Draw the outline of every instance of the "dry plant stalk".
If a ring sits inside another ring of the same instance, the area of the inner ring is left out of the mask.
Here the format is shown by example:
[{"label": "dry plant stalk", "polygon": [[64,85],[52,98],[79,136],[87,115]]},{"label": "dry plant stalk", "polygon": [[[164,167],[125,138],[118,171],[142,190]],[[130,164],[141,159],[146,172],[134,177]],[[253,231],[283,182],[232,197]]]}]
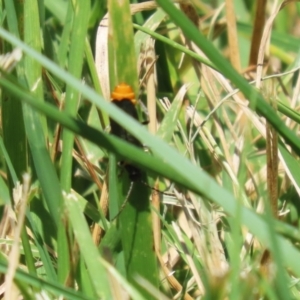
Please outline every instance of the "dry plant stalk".
[{"label": "dry plant stalk", "polygon": [[156,42],[152,38],[148,38],[145,45],[145,50],[144,67],[146,71],[146,75],[145,79],[146,83],[147,103],[147,107],[149,116],[149,121],[148,128],[150,133],[155,134],[157,130],[156,115],[156,73],[155,66],[156,58],[154,46]]},{"label": "dry plant stalk", "polygon": [[[183,288],[182,286],[172,274],[172,272],[165,264],[162,258],[161,253],[156,251],[156,254],[159,261],[162,269],[166,278],[171,286],[177,291],[180,292],[184,289]],[[183,299],[186,300],[190,300],[194,299],[187,293],[186,292],[183,296]]]},{"label": "dry plant stalk", "polygon": [[265,53],[268,52],[269,47],[268,47],[270,40],[271,30],[274,21],[281,8],[280,4],[279,6],[277,5],[278,1],[274,1],[273,5],[273,9],[271,15],[267,21],[264,28],[263,33],[260,44],[257,59],[257,63],[256,84],[256,88],[260,89],[263,70],[263,65],[264,61]]},{"label": "dry plant stalk", "polygon": [[229,45],[229,50],[230,60],[234,68],[240,73],[241,71],[240,52],[239,54],[238,39],[237,32],[236,19],[234,5],[233,0],[226,0],[225,3],[226,16],[227,24],[227,34]]},{"label": "dry plant stalk", "polygon": [[[278,138],[276,130],[267,122],[266,127],[266,146],[267,168],[267,185],[270,204],[273,215],[277,218],[278,216]],[[271,89],[272,89],[271,93],[267,99],[269,98],[271,106],[273,106],[276,110],[276,103],[274,95],[274,88],[272,83],[272,85]]]},{"label": "dry plant stalk", "polygon": [[261,1],[256,1],[256,12],[253,29],[252,36],[251,47],[249,61],[249,66],[257,64],[258,58],[259,49],[261,42],[264,27],[265,23],[265,16],[266,12],[267,0],[259,0]]},{"label": "dry plant stalk", "polygon": [[[107,185],[106,181],[105,181],[102,187],[102,190],[99,205],[100,203],[100,208],[101,208],[104,215],[106,215],[108,211],[108,196]],[[101,227],[97,224],[95,224],[93,229],[92,236],[92,237],[94,244],[98,246],[100,243],[101,238],[103,231]]]},{"label": "dry plant stalk", "polygon": [[[266,149],[267,171],[267,184],[268,198],[272,214],[276,219],[278,216],[278,138],[276,130],[267,122],[266,125]],[[263,253],[260,264],[260,270],[264,276],[270,279],[274,276],[274,271],[272,266],[273,262],[270,252],[266,249]],[[276,104],[275,95],[275,87],[272,79],[269,85],[265,88],[267,89],[265,97],[268,102],[276,109],[277,108]]]},{"label": "dry plant stalk", "polygon": [[[266,149],[267,171],[267,184],[268,198],[272,214],[276,219],[278,216],[278,138],[277,133],[273,127],[267,122],[266,125]],[[266,249],[263,253],[260,263],[260,270],[265,277],[270,279],[274,277],[273,262],[270,252]],[[266,88],[266,93],[265,97],[272,107],[277,108],[276,104],[275,93],[275,85],[272,79]]]},{"label": "dry plant stalk", "polygon": [[[200,24],[200,19],[197,12],[194,7],[195,3],[191,3],[191,1],[185,1],[180,2],[180,8],[183,12],[193,23],[198,29]],[[196,74],[199,80],[200,80],[201,76],[200,68],[201,64],[196,60],[192,58],[192,63]],[[183,40],[183,44],[190,50],[194,51],[193,47],[196,46],[184,36],[181,34]],[[185,56],[186,55],[182,54],[182,58],[179,64],[179,68],[181,68],[182,63]]]},{"label": "dry plant stalk", "polygon": [[[156,58],[154,45],[155,41],[149,37],[146,41],[145,45],[143,48],[144,51],[141,52],[139,58],[140,62],[138,71],[141,77],[143,70],[144,72],[143,77],[141,81],[141,86],[145,80],[147,99],[147,106],[149,122],[148,126],[149,132],[155,135],[157,130],[156,109],[156,72],[155,68]],[[154,208],[154,212],[152,209],[152,223],[154,238],[154,246],[156,251],[160,253],[161,247],[161,229],[160,218],[156,212],[160,210],[160,197],[159,193],[154,189],[151,196],[152,200],[152,207]],[[157,182],[153,188],[158,189]]]},{"label": "dry plant stalk", "polygon": [[[266,130],[267,156],[267,184],[268,192],[270,200],[270,204],[273,214],[276,218],[278,215],[278,208],[277,204],[278,192],[278,152],[277,139],[276,132],[267,123]],[[263,70],[263,65],[265,54],[268,49],[268,45],[270,40],[271,30],[274,21],[276,17],[282,6],[278,5],[278,1],[273,2],[273,9],[271,15],[267,21],[264,28],[258,53],[257,64],[256,88],[261,89],[262,81],[261,81]],[[273,261],[269,250],[267,248],[263,253],[260,263],[260,270],[264,277],[268,278],[270,281],[274,275],[274,271],[272,267]],[[266,98],[271,100],[274,93],[267,91],[267,96]],[[272,106],[272,100],[271,103]]]},{"label": "dry plant stalk", "polygon": [[[158,214],[156,213],[160,211],[160,203],[161,205],[160,197],[159,193],[155,190],[154,191],[153,189],[151,197],[152,201],[152,208],[153,206],[152,213],[152,224],[153,232],[154,246],[156,253],[161,253],[161,227],[160,218]],[[154,186],[155,189],[159,188],[158,187],[158,184],[156,183]]]},{"label": "dry plant stalk", "polygon": [[185,243],[182,235],[181,231],[178,226],[175,222],[173,222],[172,226],[177,236],[182,247],[182,249],[185,254],[186,259],[188,263],[188,265],[193,275],[194,279],[196,282],[197,286],[203,296],[204,292],[205,292],[203,283],[199,275],[199,271],[197,269],[192,257],[192,253],[189,252],[188,248]]},{"label": "dry plant stalk", "polygon": [[13,282],[15,273],[19,263],[20,250],[19,245],[21,234],[23,228],[25,217],[27,203],[30,186],[30,175],[26,173],[22,176],[23,178],[23,186],[18,186],[14,189],[13,194],[15,206],[15,209],[17,217],[16,225],[14,229],[14,239],[12,248],[9,255],[9,263],[7,272],[5,278],[5,294],[4,299],[10,300],[14,299],[18,299],[18,291],[16,287]]}]

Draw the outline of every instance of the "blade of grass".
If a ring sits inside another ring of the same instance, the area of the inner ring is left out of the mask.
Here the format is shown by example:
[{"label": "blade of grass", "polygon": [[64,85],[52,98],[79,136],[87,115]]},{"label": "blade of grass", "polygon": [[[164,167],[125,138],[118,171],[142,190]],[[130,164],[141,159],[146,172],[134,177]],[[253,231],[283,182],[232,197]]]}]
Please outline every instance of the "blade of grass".
[{"label": "blade of grass", "polygon": [[[63,32],[61,37],[61,41],[58,48],[57,53],[57,60],[59,65],[63,68],[65,68],[67,63],[67,56],[69,48],[70,38],[70,34],[72,30],[72,26],[73,14],[74,13],[72,1],[68,1],[67,7],[66,18],[64,21],[64,27]],[[63,9],[59,8],[60,12],[61,11]]]},{"label": "blade of grass", "polygon": [[85,219],[78,205],[78,200],[75,195],[70,194],[65,196],[65,204],[68,211],[68,216],[74,232],[77,241],[80,249],[81,254],[85,262],[94,288],[99,298],[112,299],[111,291],[109,281],[109,275],[107,271],[100,262],[100,255],[96,247],[93,243],[90,232]]},{"label": "blade of grass", "polygon": [[[88,18],[90,11],[90,0],[76,0],[74,3],[74,11],[72,33],[70,45],[70,50],[68,66],[69,73],[73,75],[77,78],[80,78],[82,70],[84,50],[85,41],[88,25]],[[71,187],[72,169],[72,155],[74,140],[74,134],[67,130],[63,130],[63,146],[61,166],[61,182],[62,188],[69,193]],[[79,93],[77,89],[69,85],[68,85],[66,90],[65,107],[66,112],[71,115],[76,115],[79,101]]]},{"label": "blade of grass", "polygon": [[182,103],[185,95],[187,91],[187,87],[184,85],[177,94],[174,99],[169,109],[166,113],[162,122],[157,132],[157,136],[158,136],[163,140],[168,143],[170,142],[175,130],[177,126],[177,122],[173,120],[177,120],[179,114],[182,107]]},{"label": "blade of grass", "polygon": [[123,199],[119,199],[120,195],[116,186],[118,186],[117,167],[117,162],[116,158],[114,154],[109,154],[109,172],[108,176],[109,188],[109,195],[110,199],[114,199],[113,201],[109,201],[109,205],[110,219],[111,220],[119,213],[122,202],[120,202],[125,200]]},{"label": "blade of grass", "polygon": [[[87,63],[89,67],[90,72],[95,90],[98,94],[102,95],[101,87],[100,86],[94,59],[91,47],[88,40],[86,38],[85,45],[85,52]],[[101,125],[103,129],[107,127],[108,125],[108,116],[103,114],[103,112],[99,110],[97,110]]]},{"label": "blade of grass", "polygon": [[[85,41],[88,27],[88,19],[90,11],[90,1],[78,0],[69,2],[67,17],[72,23],[65,28],[63,35],[63,41],[68,40],[69,33],[71,33],[70,41],[70,45],[65,44],[61,44],[61,60],[67,53],[66,46],[69,46],[68,72],[77,78],[81,77],[83,62]],[[67,130],[63,130],[62,141],[63,139],[63,146],[61,162],[60,178],[62,189],[69,193],[72,185],[73,168],[72,170],[73,159],[72,152],[75,138],[73,133]],[[65,232],[63,226],[59,228],[58,243],[58,263],[60,267],[58,270],[58,276],[61,282],[65,282],[70,274],[70,261],[72,260],[68,247],[73,247],[66,242],[71,240],[67,237],[69,233]],[[79,105],[80,93],[69,84],[66,89],[66,95],[64,109],[68,114],[75,116]]]},{"label": "blade of grass", "polygon": [[47,279],[48,279],[53,282],[57,282],[57,275],[52,262],[46,246],[46,244],[37,228],[36,222],[34,222],[30,212],[28,210],[26,213],[26,217],[29,223],[29,226],[33,234],[33,238],[41,259],[46,272]]},{"label": "blade of grass", "polygon": [[15,170],[14,169],[13,164],[9,156],[4,144],[2,137],[0,137],[0,147],[2,154],[2,155],[4,158],[9,171],[10,175],[12,179],[13,184],[16,185],[18,181],[18,178]]},{"label": "blade of grass", "polygon": [[128,1],[122,0],[118,1],[108,1],[109,21],[109,36],[108,40],[109,62],[110,89],[112,91],[117,84],[124,82],[131,86],[135,92],[135,95],[138,95],[138,79],[136,64],[136,55],[134,49],[133,29],[132,26],[130,10]]},{"label": "blade of grass", "polygon": [[[47,132],[46,127],[46,121],[45,116],[38,115],[32,108],[23,104],[23,119],[21,116],[22,124],[24,119],[25,129],[27,134],[26,138],[28,139],[29,144],[35,148],[35,155],[32,156],[35,163],[43,156],[42,150],[45,149],[44,136],[44,132]],[[17,5],[17,10],[25,14],[23,16],[19,14],[18,24],[20,29],[23,30],[21,34],[24,38],[25,42],[30,43],[37,51],[41,51],[39,16],[38,6],[36,2],[28,1],[25,4],[19,3]],[[41,67],[39,63],[28,55],[24,60],[24,65],[21,63],[17,68],[19,80],[30,85],[34,93],[39,99],[43,99],[43,93],[41,79]],[[34,264],[34,260],[31,251],[27,233],[24,227],[22,234],[22,241],[25,253],[26,262],[29,269],[32,274],[37,273]],[[45,131],[35,131],[33,126],[40,122],[44,130]],[[22,132],[23,124],[20,126],[15,127]],[[24,147],[16,147],[17,151],[19,151]],[[28,159],[27,156],[23,158],[26,163]],[[19,118],[15,115],[14,120]],[[23,173],[26,169],[22,169]],[[24,19],[27,21],[23,23]]]},{"label": "blade of grass", "polygon": [[239,53],[238,42],[237,30],[236,21],[236,14],[235,10],[234,1],[232,0],[226,0],[225,3],[226,18],[227,26],[227,35],[229,43],[230,60],[234,68],[240,73],[241,72],[240,51]]},{"label": "blade of grass", "polygon": [[[57,228],[59,221],[62,201],[60,185],[53,165],[46,147],[46,143],[42,125],[39,113],[38,114],[28,106],[24,105],[23,108],[24,122],[28,140],[30,147],[31,153],[33,160],[35,169],[43,190],[44,195],[52,217],[54,221],[53,226]],[[27,80],[23,79],[24,84],[26,84]],[[29,66],[33,65],[30,62]]]},{"label": "blade of grass", "polygon": [[78,273],[76,278],[79,288],[80,292],[81,291],[88,297],[94,299],[96,299],[97,295],[93,287],[92,283],[90,279],[90,276],[87,269],[85,263],[81,256],[79,263],[77,273]]},{"label": "blade of grass", "polygon": [[265,17],[267,1],[263,0],[263,1],[256,2],[256,12],[252,34],[251,49],[249,61],[249,65],[255,65],[257,64],[259,48],[260,47],[261,39],[263,34],[263,30],[265,22]]},{"label": "blade of grass", "polygon": [[[1,96],[2,100],[1,107],[1,117],[3,129],[3,141],[17,178],[12,178],[13,174],[9,174],[9,183],[8,187],[11,194],[12,190],[16,183],[16,181],[20,181],[22,172],[24,172],[28,167],[28,162],[27,158],[28,152],[23,118],[22,107],[22,103],[14,104],[14,99],[4,93]],[[13,1],[6,0],[4,3],[7,14],[7,27],[10,32],[17,37],[21,36],[19,33],[17,12],[22,10],[15,6]],[[11,49],[10,45],[4,44],[4,50],[6,51]],[[14,136],[14,139],[10,138]]]}]

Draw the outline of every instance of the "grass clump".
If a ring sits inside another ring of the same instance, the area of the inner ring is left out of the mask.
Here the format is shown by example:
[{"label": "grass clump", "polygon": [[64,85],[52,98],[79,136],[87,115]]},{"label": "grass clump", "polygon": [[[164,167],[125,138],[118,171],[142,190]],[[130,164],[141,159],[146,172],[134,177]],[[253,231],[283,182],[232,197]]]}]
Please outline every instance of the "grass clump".
[{"label": "grass clump", "polygon": [[[1,168],[0,185],[2,243],[0,265],[4,287],[2,296],[11,300],[21,295],[25,298],[110,299],[290,299],[299,299],[300,256],[299,247],[299,179],[298,96],[299,92],[297,28],[299,4],[289,1],[268,6],[262,1],[257,6],[247,1],[173,3],[163,0],[136,3],[108,1],[107,7],[94,0],[57,1],[28,1],[21,3],[5,1],[1,4],[1,23],[2,55],[0,84],[1,88]],[[120,83],[131,85],[135,95],[137,117],[111,104],[111,91]],[[119,124],[122,134],[109,135],[109,123]],[[138,170],[139,176],[133,181],[132,170]]]}]

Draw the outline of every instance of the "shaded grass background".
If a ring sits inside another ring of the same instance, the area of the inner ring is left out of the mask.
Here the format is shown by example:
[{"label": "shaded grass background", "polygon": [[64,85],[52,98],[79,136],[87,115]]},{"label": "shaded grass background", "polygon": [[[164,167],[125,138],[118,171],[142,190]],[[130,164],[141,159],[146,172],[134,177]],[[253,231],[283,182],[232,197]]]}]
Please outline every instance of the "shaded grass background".
[{"label": "shaded grass background", "polygon": [[[162,205],[169,208],[169,212],[161,217],[163,230],[154,234],[162,235],[159,260],[175,271],[168,284],[161,280],[155,265],[152,283],[170,298],[177,291],[182,293],[186,299],[200,297],[215,299],[267,297],[271,299],[289,299],[298,296],[299,259],[298,204],[298,158],[289,149],[289,145],[299,154],[297,126],[272,109],[258,92],[232,68],[220,53],[226,53],[227,41],[221,30],[225,30],[222,14],[213,22],[203,22],[202,33],[215,31],[214,46],[202,37],[191,22],[168,1],[157,1],[171,17],[165,20],[163,11],[148,12],[154,21],[145,24],[145,14],[136,15],[134,21],[150,30],[158,30],[170,41],[168,46],[162,44],[156,45],[160,58],[157,62],[158,95],[168,95],[171,101],[183,83],[195,83],[187,92],[186,98],[197,110],[190,108],[189,123],[178,112],[179,105],[175,100],[173,109],[166,113],[167,103],[158,103],[159,111],[158,120],[162,125],[157,137],[150,135],[145,127],[119,111],[99,95],[100,89],[91,57],[94,32],[105,11],[97,1],[79,1],[46,1],[38,6],[36,1],[27,1],[23,7],[6,0],[2,9],[8,17],[2,22],[8,31],[0,28],[0,36],[5,40],[4,49],[10,50],[12,44],[23,49],[24,57],[12,75],[4,74],[0,79],[2,89],[2,116],[4,148],[8,155],[2,162],[2,189],[10,192],[10,199],[3,200],[3,204],[12,199],[12,189],[24,171],[30,171],[32,178],[31,191],[23,196],[28,202],[25,225],[30,231],[24,231],[22,237],[23,254],[19,257],[10,257],[28,268],[29,276],[17,270],[15,283],[22,294],[30,298],[44,290],[51,296],[60,294],[69,299],[76,286],[79,291],[78,298],[122,298],[121,284],[134,299],[157,297],[150,287],[136,284],[136,278],[126,273],[126,251],[147,252],[154,258],[154,252],[151,237],[146,244],[126,244],[126,229],[128,236],[136,234],[132,217],[135,210],[129,206],[120,217],[120,224],[110,224],[98,210],[102,192],[95,180],[93,170],[101,184],[105,184],[108,152],[135,163],[151,176],[160,175],[178,184],[180,193],[172,189],[172,197],[162,196]],[[261,217],[257,212],[262,204],[268,207],[264,170],[264,125],[254,111],[266,118],[284,139],[280,145],[282,170],[279,175],[280,185],[279,201],[281,210],[287,211],[283,221],[275,220],[268,211]],[[198,77],[196,69],[201,67],[185,56],[178,68],[182,53],[169,46],[175,41],[181,43],[179,32],[174,23],[181,27],[186,37],[195,42],[220,72],[242,91],[250,103],[251,110],[239,99],[224,101],[214,114],[209,114],[230,91],[221,77],[204,67],[200,70],[208,82]],[[115,75],[110,69],[111,89],[117,82],[129,80],[138,89],[134,52],[119,49],[110,63],[120,68]],[[152,151],[148,154],[105,133],[106,114],[118,121]],[[283,78],[285,89],[277,85],[277,97],[298,117],[297,108],[292,102],[297,72]],[[284,57],[280,51],[270,52],[281,61],[282,71],[297,67],[297,49],[290,38],[283,43],[292,52]],[[234,6],[240,16],[247,16],[248,24],[237,25],[238,37],[250,46],[244,31],[252,26],[254,7],[248,7],[244,1],[244,5]],[[92,241],[89,228],[95,221],[106,233],[100,243],[101,255]],[[110,189],[121,190],[120,203],[130,186],[123,174],[110,183]],[[261,271],[261,259],[266,247],[272,252],[272,262],[278,271]],[[149,270],[150,261],[145,259],[130,270],[150,279],[141,269]],[[273,47],[281,48],[282,35],[274,31],[272,37]],[[116,10],[116,22],[120,22],[118,8],[130,22],[129,10],[124,11],[125,0]],[[285,29],[278,20],[277,31],[293,35],[292,27],[288,21]],[[196,8],[200,16],[215,12],[210,5]],[[103,258],[114,265],[124,278],[137,287],[141,295],[105,262]],[[2,224],[2,239],[15,233]],[[3,248],[1,262],[3,273],[7,266],[6,252]],[[132,196],[147,201],[149,190],[144,188],[144,193]],[[140,217],[143,224],[150,224],[150,212]],[[143,38],[135,43],[127,40],[139,53]],[[3,221],[9,220],[6,213],[12,207],[3,205]],[[298,18],[291,11],[284,9],[287,21],[290,17]],[[116,43],[122,34],[115,22]],[[97,144],[93,146],[82,139],[78,140],[74,133]],[[7,172],[5,167],[11,161],[15,172]],[[44,47],[40,40],[39,23],[42,28]],[[58,143],[63,130],[63,147]],[[240,116],[242,107],[247,121]],[[242,56],[242,68],[248,65]],[[111,204],[115,200],[109,190]],[[32,250],[34,244],[38,249],[38,254]],[[129,65],[128,73],[121,71]],[[114,239],[118,233],[124,238]],[[169,184],[161,180],[161,186]],[[29,282],[34,289],[25,286]],[[130,220],[134,226],[127,226]],[[26,44],[20,43],[19,36]]]}]

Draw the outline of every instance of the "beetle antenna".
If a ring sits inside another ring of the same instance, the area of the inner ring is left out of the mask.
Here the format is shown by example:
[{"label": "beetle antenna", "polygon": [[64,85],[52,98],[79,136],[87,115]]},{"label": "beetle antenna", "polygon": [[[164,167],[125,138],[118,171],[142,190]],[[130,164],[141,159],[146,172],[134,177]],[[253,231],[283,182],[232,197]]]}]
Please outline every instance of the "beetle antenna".
[{"label": "beetle antenna", "polygon": [[128,202],[130,196],[133,189],[134,183],[134,181],[131,181],[130,186],[124,201],[120,208],[120,209],[116,215],[111,219],[111,223],[112,222],[117,218],[118,218],[120,214],[121,214]]},{"label": "beetle antenna", "polygon": [[160,194],[164,195],[168,195],[171,193],[166,190],[168,190],[171,188],[169,187],[165,190],[163,191],[160,190],[154,187],[150,186],[147,182],[140,180],[141,183],[149,188],[154,191]]}]

